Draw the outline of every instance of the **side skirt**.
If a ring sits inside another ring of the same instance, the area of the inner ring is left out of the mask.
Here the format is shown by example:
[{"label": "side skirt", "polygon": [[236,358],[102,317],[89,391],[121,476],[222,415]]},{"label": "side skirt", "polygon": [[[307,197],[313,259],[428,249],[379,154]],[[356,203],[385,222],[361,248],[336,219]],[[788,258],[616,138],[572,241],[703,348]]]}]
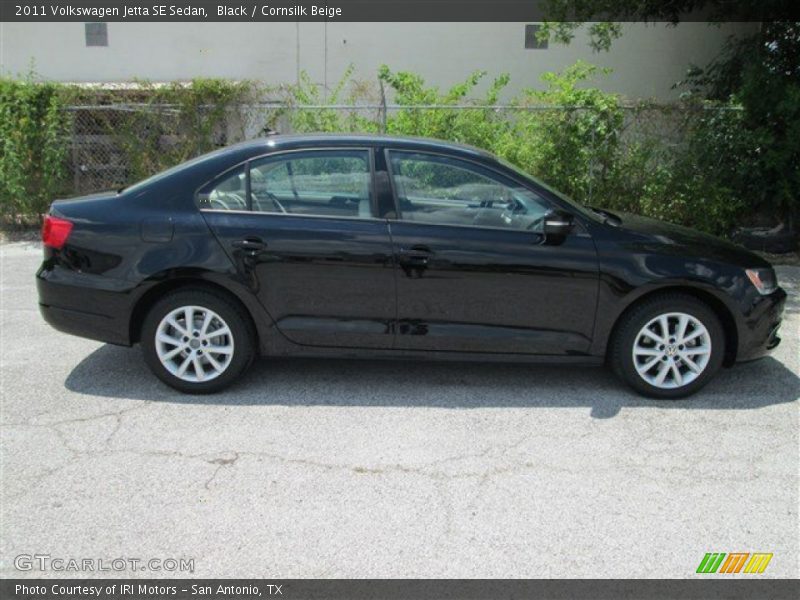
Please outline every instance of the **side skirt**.
[{"label": "side skirt", "polygon": [[514,362],[519,363],[552,364],[572,364],[588,366],[601,366],[605,363],[603,357],[599,357],[587,355],[547,355],[458,352],[423,351],[340,348],[301,346],[295,345],[290,349],[284,347],[278,352],[262,352],[262,356],[269,357],[285,357],[289,356],[304,357],[350,359],[420,360],[433,361],[491,362],[504,363]]}]

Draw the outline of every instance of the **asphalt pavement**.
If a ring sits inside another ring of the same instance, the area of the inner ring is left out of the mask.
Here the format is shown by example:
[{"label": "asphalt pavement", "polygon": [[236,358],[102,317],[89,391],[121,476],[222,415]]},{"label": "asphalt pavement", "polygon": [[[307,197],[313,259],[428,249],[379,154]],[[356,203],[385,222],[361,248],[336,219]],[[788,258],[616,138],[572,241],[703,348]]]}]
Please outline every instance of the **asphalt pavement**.
[{"label": "asphalt pavement", "polygon": [[[139,348],[119,348],[52,331],[39,316],[33,276],[42,254],[36,243],[0,244],[0,434],[0,577],[41,576],[352,577],[542,578],[559,577],[691,577],[706,552],[773,552],[773,557],[762,577],[800,577],[800,410],[800,267],[778,267],[779,280],[790,296],[780,347],[772,357],[723,371],[704,391],[686,401],[658,402],[637,397],[604,369],[523,365],[289,359],[259,361],[238,386],[208,398],[184,396],[164,386],[145,368]],[[176,560],[193,561],[193,573],[127,567],[111,572],[18,571],[19,557],[37,554],[66,559]]]}]

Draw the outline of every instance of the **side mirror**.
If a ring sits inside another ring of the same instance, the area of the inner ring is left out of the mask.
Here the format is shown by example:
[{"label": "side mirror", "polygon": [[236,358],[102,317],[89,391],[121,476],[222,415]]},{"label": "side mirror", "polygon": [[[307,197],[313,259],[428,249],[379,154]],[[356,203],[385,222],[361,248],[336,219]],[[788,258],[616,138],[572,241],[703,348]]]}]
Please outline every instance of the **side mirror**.
[{"label": "side mirror", "polygon": [[543,231],[546,238],[563,238],[573,229],[573,216],[569,213],[558,211],[554,211],[547,214],[544,219],[543,227]]}]

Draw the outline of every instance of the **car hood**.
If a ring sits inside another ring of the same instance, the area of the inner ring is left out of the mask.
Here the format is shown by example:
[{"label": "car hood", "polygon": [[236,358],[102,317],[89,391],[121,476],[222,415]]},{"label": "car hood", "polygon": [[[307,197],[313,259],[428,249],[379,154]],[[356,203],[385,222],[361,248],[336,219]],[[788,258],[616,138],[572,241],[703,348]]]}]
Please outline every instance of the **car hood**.
[{"label": "car hood", "polygon": [[745,267],[770,267],[769,263],[757,255],[742,247],[717,237],[685,227],[661,221],[632,214],[615,212],[621,219],[620,229],[647,237],[649,241],[657,243],[666,252],[709,259]]}]

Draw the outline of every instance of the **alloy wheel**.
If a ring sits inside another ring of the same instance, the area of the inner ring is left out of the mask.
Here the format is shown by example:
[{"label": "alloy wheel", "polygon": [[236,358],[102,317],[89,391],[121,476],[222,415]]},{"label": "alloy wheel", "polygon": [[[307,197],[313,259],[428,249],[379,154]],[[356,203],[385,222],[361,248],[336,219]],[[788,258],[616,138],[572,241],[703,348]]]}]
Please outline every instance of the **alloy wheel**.
[{"label": "alloy wheel", "polygon": [[234,340],[231,330],[225,322],[216,312],[202,306],[183,306],[170,311],[160,322],[156,330],[155,343],[157,356],[164,367],[173,375],[186,382],[203,382],[212,380],[221,375],[230,365],[234,352]]},{"label": "alloy wheel", "polygon": [[680,312],[671,312],[662,314],[650,320],[636,335],[632,350],[633,361],[637,374],[649,384],[659,389],[673,389],[688,385],[702,374],[708,365],[711,355],[711,335],[701,321],[691,315]]}]

